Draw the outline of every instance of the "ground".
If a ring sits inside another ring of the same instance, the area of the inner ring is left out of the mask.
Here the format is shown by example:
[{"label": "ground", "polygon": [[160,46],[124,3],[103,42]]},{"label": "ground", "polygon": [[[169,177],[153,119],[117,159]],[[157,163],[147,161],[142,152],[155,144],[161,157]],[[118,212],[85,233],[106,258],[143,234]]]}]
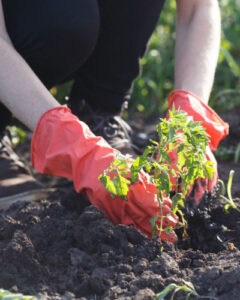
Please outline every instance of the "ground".
[{"label": "ground", "polygon": [[[204,209],[188,214],[189,228],[188,232],[190,237],[189,241],[181,241],[176,245],[164,243],[162,252],[162,245],[157,238],[150,240],[136,229],[124,225],[114,226],[111,221],[107,220],[101,212],[90,204],[84,195],[79,195],[74,192],[71,182],[37,174],[37,178],[46,184],[55,186],[55,190],[50,193],[48,198],[32,203],[19,203],[12,205],[7,211],[0,211],[0,287],[14,291],[35,295],[42,299],[94,299],[151,300],[170,283],[183,284],[183,279],[193,283],[199,295],[206,296],[210,299],[229,300],[240,298],[240,213],[231,210],[228,215],[224,210],[224,203],[218,196],[210,201]],[[240,206],[240,165],[234,165],[231,158],[229,161],[219,161],[219,176],[226,181],[231,168],[236,170],[235,180],[233,186],[233,195]],[[239,110],[224,117],[232,125],[229,138],[222,145],[235,145],[240,142],[240,131]],[[26,145],[19,147],[18,152],[25,153],[24,158],[28,159],[30,153],[23,150]],[[174,299],[185,299],[185,295],[180,291]]]}]

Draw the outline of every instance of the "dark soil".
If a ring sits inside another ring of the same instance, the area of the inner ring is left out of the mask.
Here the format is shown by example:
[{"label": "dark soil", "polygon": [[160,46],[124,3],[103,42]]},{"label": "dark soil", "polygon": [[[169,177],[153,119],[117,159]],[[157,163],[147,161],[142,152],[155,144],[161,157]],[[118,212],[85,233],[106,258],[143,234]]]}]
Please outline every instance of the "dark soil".
[{"label": "dark soil", "polygon": [[[183,284],[183,279],[193,283],[199,295],[225,300],[240,299],[240,213],[232,211],[226,215],[223,201],[218,197],[210,201],[200,210],[188,210],[188,228],[189,240],[180,242],[176,245],[166,244],[162,253],[162,245],[158,239],[150,240],[136,229],[125,225],[115,226],[96,208],[90,205],[84,195],[79,195],[74,192],[71,182],[37,174],[39,180],[57,188],[48,198],[34,203],[19,203],[12,205],[7,211],[0,211],[0,287],[14,291],[35,295],[42,299],[125,299],[145,300],[152,299],[170,283]],[[233,188],[233,194],[237,203],[240,207],[240,166],[227,161],[219,163],[219,177],[227,181],[229,169],[235,169],[236,173]],[[179,292],[174,299],[185,299],[185,295]],[[234,137],[234,142],[240,142],[240,130],[239,135]],[[18,150],[23,153],[23,146]]]}]

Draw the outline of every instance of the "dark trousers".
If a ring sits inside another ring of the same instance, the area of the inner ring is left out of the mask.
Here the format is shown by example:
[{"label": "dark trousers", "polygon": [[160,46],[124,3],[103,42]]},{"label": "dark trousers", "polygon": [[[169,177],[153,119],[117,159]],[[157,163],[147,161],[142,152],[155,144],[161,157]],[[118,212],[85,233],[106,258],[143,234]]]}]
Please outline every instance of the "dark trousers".
[{"label": "dark trousers", "polygon": [[[129,97],[132,83],[139,72],[139,60],[144,55],[148,41],[156,24],[165,0],[43,0],[2,0],[5,19],[8,33],[16,49],[24,58],[47,88],[67,81],[71,79],[76,79],[70,95],[72,101],[78,101],[84,99],[95,109],[99,109],[111,111],[119,110],[123,101]],[[8,121],[10,113],[1,105],[0,110],[0,127],[5,126]]]}]

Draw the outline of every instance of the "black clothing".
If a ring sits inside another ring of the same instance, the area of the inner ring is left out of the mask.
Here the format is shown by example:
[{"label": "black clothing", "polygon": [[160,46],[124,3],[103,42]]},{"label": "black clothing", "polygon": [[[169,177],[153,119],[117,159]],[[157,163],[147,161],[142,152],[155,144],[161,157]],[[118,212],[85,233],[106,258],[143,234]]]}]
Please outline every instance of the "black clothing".
[{"label": "black clothing", "polygon": [[[152,33],[156,24],[165,0],[124,0],[118,1],[108,0],[2,0],[7,31],[16,49],[24,58],[47,88],[64,82],[70,79],[76,79],[70,96],[74,102],[84,98],[93,108],[111,110],[119,110],[124,100],[128,98],[133,80],[139,74],[139,60],[144,54],[148,40]],[[3,123],[2,105],[0,108],[1,126]]]}]

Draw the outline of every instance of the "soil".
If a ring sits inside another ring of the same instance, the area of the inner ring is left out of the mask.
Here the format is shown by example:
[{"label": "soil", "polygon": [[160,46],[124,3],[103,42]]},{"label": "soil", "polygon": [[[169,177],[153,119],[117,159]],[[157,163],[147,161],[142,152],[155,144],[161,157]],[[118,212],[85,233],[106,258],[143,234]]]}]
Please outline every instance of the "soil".
[{"label": "soil", "polygon": [[[11,291],[35,295],[40,299],[82,299],[103,299],[146,300],[155,299],[156,295],[171,283],[182,285],[184,280],[193,283],[199,295],[212,299],[227,300],[240,299],[240,214],[232,210],[227,214],[224,209],[224,203],[218,195],[200,209],[187,211],[189,240],[183,241],[179,240],[177,245],[165,243],[162,245],[158,237],[151,240],[134,228],[123,225],[115,226],[95,207],[91,206],[86,197],[75,193],[70,181],[42,175],[35,173],[36,177],[45,184],[56,187],[55,191],[49,194],[48,198],[32,203],[16,203],[4,211],[0,211],[0,287]],[[230,169],[235,169],[236,173],[233,185],[233,195],[237,204],[240,208],[240,165],[235,165],[230,161],[219,161],[219,175],[226,183]],[[224,143],[228,145],[236,145],[240,140],[240,124],[239,117],[234,119],[233,114],[227,118],[230,123],[234,120],[234,136],[230,136]],[[23,154],[26,162],[29,158],[29,151],[25,149],[30,146],[26,144],[19,147],[18,153]],[[185,299],[184,292],[178,292],[174,299]]]}]

